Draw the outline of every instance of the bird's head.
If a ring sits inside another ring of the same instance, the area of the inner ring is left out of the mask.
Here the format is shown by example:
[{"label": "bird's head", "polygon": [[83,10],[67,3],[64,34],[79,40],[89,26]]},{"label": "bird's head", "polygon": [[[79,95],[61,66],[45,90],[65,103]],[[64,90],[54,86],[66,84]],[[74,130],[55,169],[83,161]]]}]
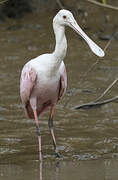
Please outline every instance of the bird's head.
[{"label": "bird's head", "polygon": [[59,11],[55,17],[54,16],[53,22],[58,24],[62,26],[68,26],[75,21],[76,22],[74,18],[72,13],[70,11],[63,9]]},{"label": "bird's head", "polygon": [[54,18],[53,20],[53,24],[56,24],[58,26],[68,26],[70,27],[86,41],[93,53],[100,57],[103,57],[104,55],[104,51],[96,44],[87,36],[77,23],[72,13],[68,10],[67,10],[64,9],[60,10]]}]

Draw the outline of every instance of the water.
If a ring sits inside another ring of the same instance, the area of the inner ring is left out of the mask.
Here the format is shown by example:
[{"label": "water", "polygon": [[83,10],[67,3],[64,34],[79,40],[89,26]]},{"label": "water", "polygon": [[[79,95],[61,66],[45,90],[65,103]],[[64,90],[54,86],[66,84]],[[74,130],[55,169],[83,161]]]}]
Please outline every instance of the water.
[{"label": "water", "polygon": [[[49,112],[47,112],[39,119],[42,133],[42,147],[44,158],[42,166],[43,180],[64,180],[69,179],[92,180],[90,179],[99,180],[97,179],[113,180],[117,179],[118,175],[117,167],[118,169],[118,115],[118,106],[117,101],[103,106],[101,107],[88,110],[73,110],[73,107],[78,104],[88,102],[97,98],[117,76],[118,72],[118,66],[117,68],[118,58],[117,52],[118,46],[117,41],[114,40],[107,51],[105,57],[97,64],[95,69],[88,74],[80,84],[80,81],[84,74],[93,63],[97,60],[96,56],[92,54],[87,45],[71,30],[67,28],[68,48],[67,56],[65,59],[68,75],[68,88],[67,95],[57,104],[54,120],[55,131],[57,143],[62,157],[61,159],[55,159],[52,143],[47,123]],[[40,179],[40,172],[41,168],[39,162],[37,137],[35,127],[35,122],[26,118],[22,107],[19,95],[19,86],[20,72],[24,64],[29,60],[43,53],[53,51],[55,43],[52,27],[52,18],[55,13],[50,14],[48,11],[47,14],[37,15],[29,15],[23,19],[18,21],[13,20],[9,20],[0,27],[0,47],[1,51],[0,60],[0,139],[0,180]],[[117,83],[112,90],[106,95],[106,99],[117,95]],[[107,42],[96,40],[101,47],[104,48]],[[73,91],[75,95],[71,97],[69,102],[65,108],[64,107]],[[92,37],[93,32],[88,32],[89,36]]]}]

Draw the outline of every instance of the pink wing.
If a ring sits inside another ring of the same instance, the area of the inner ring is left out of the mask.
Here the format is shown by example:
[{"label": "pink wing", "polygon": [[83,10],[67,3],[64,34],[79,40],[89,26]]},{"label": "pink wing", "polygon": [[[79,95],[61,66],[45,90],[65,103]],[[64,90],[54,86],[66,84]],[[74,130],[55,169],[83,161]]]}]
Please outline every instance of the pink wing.
[{"label": "pink wing", "polygon": [[36,73],[29,64],[26,64],[23,69],[21,74],[20,85],[20,94],[22,102],[25,106],[26,106],[28,102],[33,88],[35,84],[36,78],[37,77]]},{"label": "pink wing", "polygon": [[60,80],[60,84],[59,95],[59,99],[65,94],[67,86],[67,75],[65,65],[63,61],[62,62],[60,66],[60,69],[59,70],[61,75]]}]

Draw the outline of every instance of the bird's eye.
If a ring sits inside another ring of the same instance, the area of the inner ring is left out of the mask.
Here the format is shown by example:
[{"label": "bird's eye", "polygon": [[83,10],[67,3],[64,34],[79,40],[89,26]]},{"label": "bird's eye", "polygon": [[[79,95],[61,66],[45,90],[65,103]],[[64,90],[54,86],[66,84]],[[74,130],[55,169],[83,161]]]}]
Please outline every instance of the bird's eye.
[{"label": "bird's eye", "polygon": [[63,19],[66,19],[66,17],[67,16],[63,15]]}]

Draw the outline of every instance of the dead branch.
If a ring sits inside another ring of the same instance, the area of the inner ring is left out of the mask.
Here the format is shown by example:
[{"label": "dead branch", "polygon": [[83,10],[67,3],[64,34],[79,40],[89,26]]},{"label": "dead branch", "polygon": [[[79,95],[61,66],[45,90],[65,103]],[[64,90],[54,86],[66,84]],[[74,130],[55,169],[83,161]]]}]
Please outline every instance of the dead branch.
[{"label": "dead branch", "polygon": [[83,108],[84,109],[88,109],[93,107],[97,107],[114,101],[117,99],[118,99],[118,96],[115,96],[115,97],[105,100],[98,102],[90,102],[85,104],[79,105],[78,105],[71,109],[79,109]]},{"label": "dead branch", "polygon": [[94,0],[87,0],[87,1],[97,5],[105,8],[109,8],[114,10],[118,10],[118,7],[117,7],[110,5],[101,3]]},{"label": "dead branch", "polygon": [[106,90],[102,93],[100,97],[99,97],[93,102],[96,102],[100,100],[104,95],[105,97],[105,95],[113,86],[118,80],[118,78],[116,79],[111,83],[113,84],[110,84]]},{"label": "dead branch", "polygon": [[96,99],[95,101],[83,104],[75,106],[74,109],[78,109],[82,108],[85,109],[89,109],[89,108],[103,105],[107,103],[109,103],[117,99],[118,99],[118,96],[116,96],[112,98],[106,100],[100,101],[99,101],[104,95],[105,97],[105,95],[114,85],[118,80],[118,78],[114,80],[108,87],[101,95],[101,96]]}]

